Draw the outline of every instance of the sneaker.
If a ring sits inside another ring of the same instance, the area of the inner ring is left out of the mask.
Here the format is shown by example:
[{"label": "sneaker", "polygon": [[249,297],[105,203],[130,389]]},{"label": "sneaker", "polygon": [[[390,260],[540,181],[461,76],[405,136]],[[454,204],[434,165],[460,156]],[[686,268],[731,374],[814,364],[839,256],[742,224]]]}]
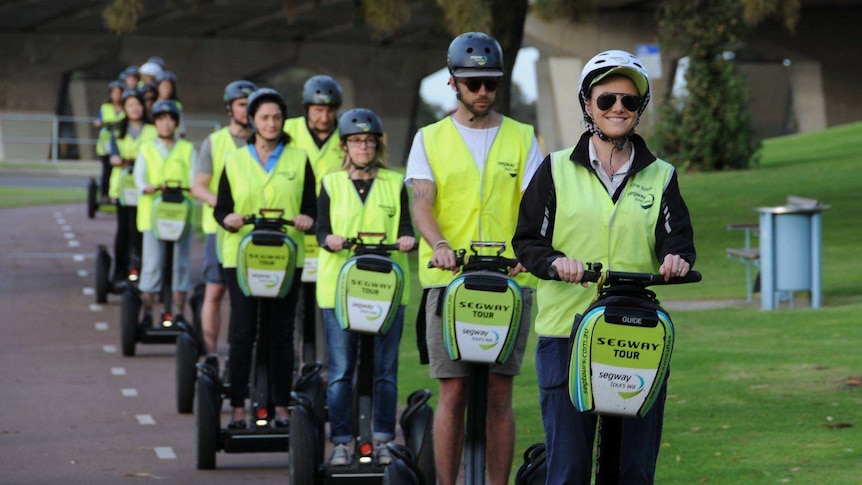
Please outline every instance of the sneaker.
[{"label": "sneaker", "polygon": [[145,328],[149,328],[153,326],[153,317],[151,313],[145,313],[140,323],[141,326]]},{"label": "sneaker", "polygon": [[174,322],[177,327],[184,331],[188,331],[186,330],[190,328],[189,327],[188,323],[183,314],[176,314],[173,319]]},{"label": "sneaker", "polygon": [[344,466],[348,465],[349,461],[349,449],[347,444],[341,443],[334,446],[332,455],[329,461],[329,466]]},{"label": "sneaker", "polygon": [[376,447],[374,452],[377,464],[381,466],[385,466],[390,465],[392,461],[392,457],[388,448],[387,443],[381,441]]},{"label": "sneaker", "polygon": [[208,354],[205,359],[204,364],[210,368],[213,372],[213,375],[217,376],[219,371],[219,360],[217,355],[213,354]]}]

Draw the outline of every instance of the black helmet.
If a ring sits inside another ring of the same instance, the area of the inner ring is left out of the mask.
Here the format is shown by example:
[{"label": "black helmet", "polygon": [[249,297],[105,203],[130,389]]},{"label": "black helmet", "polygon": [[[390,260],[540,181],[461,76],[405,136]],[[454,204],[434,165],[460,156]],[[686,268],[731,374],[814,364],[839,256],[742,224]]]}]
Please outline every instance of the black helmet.
[{"label": "black helmet", "polygon": [[155,81],[157,84],[162,82],[166,80],[171,81],[175,86],[177,83],[177,78],[175,74],[169,71],[162,71],[156,76]]},{"label": "black helmet", "polygon": [[124,89],[121,98],[121,102],[124,104],[127,99],[133,97],[139,100],[142,105],[144,105],[143,93],[137,89]]},{"label": "black helmet", "polygon": [[154,82],[149,82],[141,85],[137,88],[137,90],[142,98],[142,99],[146,99],[146,93],[151,92],[155,93],[156,97],[158,97],[158,85]]},{"label": "black helmet", "polygon": [[179,123],[180,117],[180,111],[175,101],[171,100],[159,100],[153,104],[151,116],[154,121],[159,115],[167,113],[172,116],[177,123]]},{"label": "black helmet", "polygon": [[110,92],[115,88],[119,88],[123,90],[125,90],[125,85],[122,81],[118,80],[113,80],[115,81],[111,81],[108,85],[108,92]]},{"label": "black helmet", "polygon": [[249,97],[257,88],[254,83],[244,80],[238,80],[230,83],[225,87],[223,97],[224,102],[227,106],[233,101],[237,99]]},{"label": "black helmet", "polygon": [[254,126],[253,119],[256,112],[262,103],[266,101],[275,102],[281,110],[282,117],[286,118],[287,114],[287,109],[286,104],[283,98],[276,90],[269,88],[259,88],[249,95],[247,103],[247,111],[248,125],[253,129]]},{"label": "black helmet", "polygon": [[342,103],[342,93],[340,85],[331,77],[326,75],[314,75],[305,82],[303,89],[303,104],[307,106],[310,105],[317,105],[340,106]]},{"label": "black helmet", "polygon": [[340,118],[338,126],[341,140],[345,140],[348,136],[358,134],[375,134],[379,136],[383,136],[382,122],[376,113],[369,109],[361,108],[354,108],[344,113]]},{"label": "black helmet", "polygon": [[503,55],[501,46],[495,39],[482,32],[468,32],[458,36],[450,43],[447,54],[447,66],[451,75],[455,77],[498,77],[503,76]]}]

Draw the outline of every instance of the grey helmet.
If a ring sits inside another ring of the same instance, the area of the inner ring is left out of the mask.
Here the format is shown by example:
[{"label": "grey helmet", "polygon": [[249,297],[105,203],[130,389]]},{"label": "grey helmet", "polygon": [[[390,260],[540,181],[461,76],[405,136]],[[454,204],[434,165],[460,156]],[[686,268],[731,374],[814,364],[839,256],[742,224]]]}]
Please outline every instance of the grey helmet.
[{"label": "grey helmet", "polygon": [[151,116],[154,121],[160,114],[169,114],[178,124],[180,119],[180,110],[175,101],[171,100],[158,100],[153,104]]},{"label": "grey helmet", "polygon": [[177,83],[177,77],[173,72],[169,71],[162,71],[156,76],[155,81],[157,84],[162,82],[166,80],[171,81],[175,86]]},{"label": "grey helmet", "polygon": [[338,82],[331,77],[326,75],[314,75],[305,82],[303,89],[303,103],[306,107],[309,105],[317,105],[340,106],[342,103],[342,92],[341,87]]},{"label": "grey helmet", "polygon": [[249,95],[247,102],[247,109],[248,126],[254,131],[255,131],[253,122],[254,116],[262,103],[265,102],[274,102],[279,106],[283,118],[287,118],[287,107],[283,97],[275,89],[267,88],[259,88]]},{"label": "grey helmet", "polygon": [[230,83],[224,88],[223,101],[229,107],[233,100],[249,97],[257,88],[255,84],[249,81],[243,80],[238,80]]},{"label": "grey helmet", "polygon": [[139,100],[142,105],[144,105],[144,99],[143,92],[137,89],[127,89],[122,92],[121,101],[124,104],[127,99],[133,97]]},{"label": "grey helmet", "polygon": [[447,66],[450,73],[453,77],[502,77],[504,72],[502,47],[493,37],[481,32],[468,32],[458,36],[450,43],[447,54]]},{"label": "grey helmet", "polygon": [[158,65],[163,69],[165,69],[166,65],[166,64],[163,58],[157,56],[153,56],[149,58],[148,57],[147,62],[154,63]]},{"label": "grey helmet", "polygon": [[114,88],[121,88],[119,89],[124,90],[126,89],[125,85],[122,81],[118,80],[115,80],[108,83],[108,90],[109,94]]},{"label": "grey helmet", "polygon": [[348,136],[358,134],[374,134],[379,136],[383,136],[383,131],[382,122],[376,113],[369,109],[361,108],[354,108],[344,113],[339,120],[339,131],[341,140],[344,141]]}]

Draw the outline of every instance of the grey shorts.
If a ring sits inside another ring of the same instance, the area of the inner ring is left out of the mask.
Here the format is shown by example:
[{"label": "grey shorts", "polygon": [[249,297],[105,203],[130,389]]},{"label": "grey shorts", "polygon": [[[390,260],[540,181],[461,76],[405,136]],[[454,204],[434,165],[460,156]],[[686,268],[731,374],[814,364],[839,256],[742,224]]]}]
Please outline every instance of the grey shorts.
[{"label": "grey shorts", "polygon": [[[429,288],[426,304],[426,340],[429,356],[431,377],[436,379],[447,378],[459,378],[468,377],[471,364],[450,359],[443,343],[441,318],[437,313],[438,303],[445,288]],[[533,290],[529,288],[522,288],[523,294],[523,311],[520,329],[516,345],[507,361],[501,365],[490,365],[489,372],[500,375],[515,376],[519,374],[528,339],[530,329],[533,298]]]},{"label": "grey shorts", "polygon": [[202,275],[205,282],[207,283],[224,285],[225,283],[223,268],[216,255],[216,234],[207,234],[205,240]]}]

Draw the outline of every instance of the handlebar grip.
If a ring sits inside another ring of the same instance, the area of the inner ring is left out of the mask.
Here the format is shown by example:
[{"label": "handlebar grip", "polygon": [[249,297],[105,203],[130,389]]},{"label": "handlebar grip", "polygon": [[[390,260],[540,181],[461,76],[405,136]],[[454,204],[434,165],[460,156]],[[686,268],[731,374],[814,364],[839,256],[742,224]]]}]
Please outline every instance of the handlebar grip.
[{"label": "handlebar grip", "polygon": [[[597,282],[601,276],[601,272],[595,271],[585,270],[581,282]],[[549,279],[557,281],[562,281],[557,270],[553,265],[550,265],[547,272]]]}]

